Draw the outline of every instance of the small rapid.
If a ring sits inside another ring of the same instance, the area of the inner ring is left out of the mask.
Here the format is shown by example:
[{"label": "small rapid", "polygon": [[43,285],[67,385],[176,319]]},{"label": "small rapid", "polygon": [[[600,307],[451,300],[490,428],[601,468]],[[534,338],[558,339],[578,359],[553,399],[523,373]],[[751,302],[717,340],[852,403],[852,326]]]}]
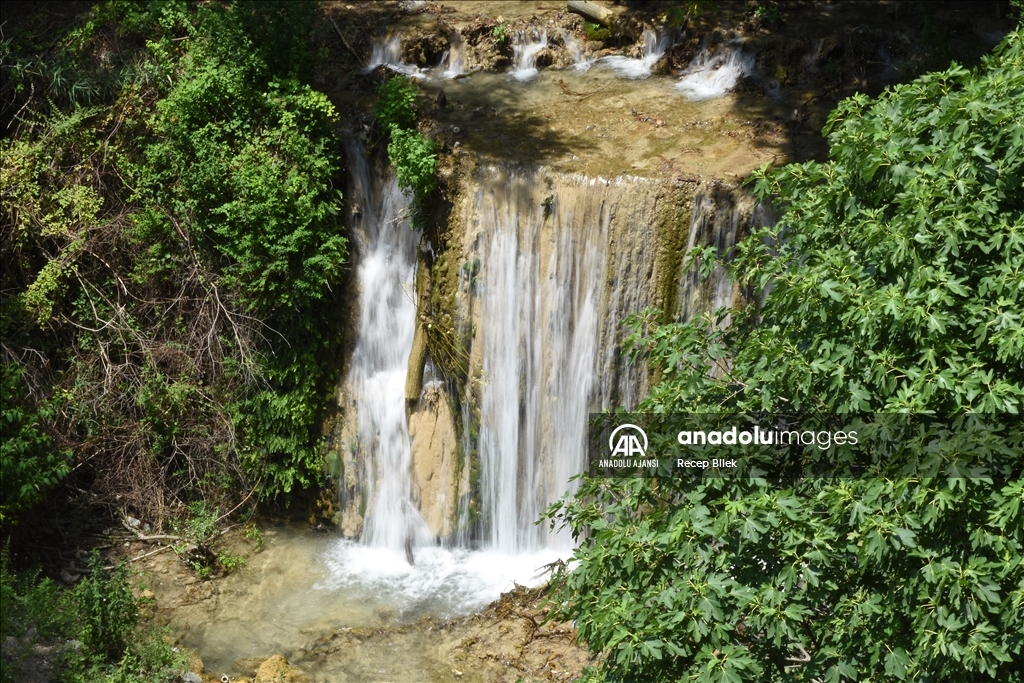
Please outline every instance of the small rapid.
[{"label": "small rapid", "polygon": [[414,65],[402,62],[401,55],[402,48],[400,35],[389,34],[381,40],[374,42],[371,48],[371,56],[368,64],[363,70],[367,73],[382,65],[397,73],[415,78],[423,78],[424,75],[419,68]]},{"label": "small rapid", "polygon": [[652,28],[646,28],[643,35],[643,45],[640,58],[630,58],[619,56],[608,56],[600,59],[599,64],[607,66],[613,70],[620,77],[633,80],[638,79],[646,79],[651,75],[654,65],[662,59],[670,44],[667,34],[659,36]]},{"label": "small rapid", "polygon": [[741,78],[754,72],[754,56],[743,51],[741,41],[733,40],[724,43],[714,49],[703,48],[683,72],[679,81],[674,87],[690,100],[697,101],[715,98],[723,96],[736,87]]},{"label": "small rapid", "polygon": [[536,63],[538,54],[548,47],[548,38],[546,29],[539,30],[533,29],[527,31],[520,31],[517,35],[514,47],[513,67],[510,73],[512,79],[519,82],[525,82],[531,80],[537,76],[538,70]]},{"label": "small rapid", "polygon": [[327,549],[324,558],[326,572],[322,579],[313,586],[314,590],[339,591],[356,594],[379,605],[395,606],[397,618],[401,620],[413,619],[426,615],[442,619],[468,615],[479,610],[517,585],[533,587],[548,581],[550,564],[566,559],[563,554],[551,549],[542,549],[524,553],[511,553],[488,549],[475,550],[434,546],[417,549],[414,564],[410,565],[403,553],[385,548],[369,548],[350,541],[339,541]]},{"label": "small rapid", "polygon": [[[595,67],[606,69],[619,78],[626,80],[645,80],[651,77],[673,43],[669,33],[649,27],[644,30],[638,57],[611,55],[597,58],[588,54],[584,43],[567,30],[560,30],[552,43],[547,29],[534,26],[518,31],[513,40],[513,60],[505,78],[512,83],[529,83],[537,80],[543,66],[551,63],[553,51],[564,50],[566,66],[561,68],[581,77]],[[745,76],[755,75],[754,56],[743,49],[742,41],[734,38],[714,47],[703,47],[672,85],[666,84],[666,89],[694,101],[720,98],[731,92]],[[480,69],[468,69],[467,46],[461,34],[456,30],[449,38],[449,45],[436,66],[424,69],[402,61],[402,44],[399,35],[389,34],[373,43],[370,61],[363,71],[368,72],[381,65],[396,73],[421,80],[439,83],[474,73]],[[546,52],[545,61],[540,59]]]}]

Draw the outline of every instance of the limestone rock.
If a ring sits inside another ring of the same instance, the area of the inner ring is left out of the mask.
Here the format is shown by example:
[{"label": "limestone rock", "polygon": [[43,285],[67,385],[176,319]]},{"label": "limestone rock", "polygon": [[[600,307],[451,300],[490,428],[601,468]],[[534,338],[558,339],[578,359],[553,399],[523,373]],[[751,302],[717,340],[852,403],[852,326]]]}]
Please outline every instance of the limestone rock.
[{"label": "limestone rock", "polygon": [[195,674],[200,674],[204,673],[205,669],[204,663],[199,654],[193,650],[186,650],[188,657],[188,671]]},{"label": "limestone rock", "polygon": [[432,386],[424,389],[423,395],[409,417],[409,432],[412,455],[415,487],[414,499],[432,534],[443,537],[452,533],[456,510],[458,481],[457,474],[457,438],[454,419],[444,389],[440,386]]},{"label": "limestone rock", "polygon": [[274,655],[262,663],[257,670],[253,683],[312,683],[312,679],[300,669],[289,664],[282,655]]}]

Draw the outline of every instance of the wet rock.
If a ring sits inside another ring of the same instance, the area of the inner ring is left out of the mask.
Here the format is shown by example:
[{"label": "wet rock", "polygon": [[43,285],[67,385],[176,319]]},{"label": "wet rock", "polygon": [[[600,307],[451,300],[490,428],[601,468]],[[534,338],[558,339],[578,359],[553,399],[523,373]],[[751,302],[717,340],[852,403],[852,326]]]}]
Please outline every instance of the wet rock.
[{"label": "wet rock", "polygon": [[661,58],[651,66],[651,72],[654,74],[662,74],[662,75],[670,73],[669,59]]},{"label": "wet rock", "polygon": [[185,650],[185,652],[188,656],[188,671],[195,674],[200,675],[205,672],[205,668],[204,663],[199,654],[193,650]]},{"label": "wet rock", "polygon": [[254,683],[312,683],[312,679],[307,674],[297,667],[290,665],[282,655],[274,655],[260,665],[256,672]]},{"label": "wet rock", "polygon": [[551,66],[555,58],[555,52],[550,48],[544,48],[537,53],[535,59],[535,63],[538,68],[546,68]]},{"label": "wet rock", "polygon": [[445,51],[450,48],[449,38],[445,35],[436,33],[431,33],[403,43],[403,61],[415,64],[420,67],[428,67],[437,65]]},{"label": "wet rock", "polygon": [[182,679],[183,683],[204,683],[201,676],[193,672],[189,671],[190,672],[185,673]]},{"label": "wet rock", "polygon": [[269,659],[262,657],[257,657],[255,658],[238,658],[233,661],[232,666],[235,672],[243,674],[247,676],[254,677],[262,664]]}]

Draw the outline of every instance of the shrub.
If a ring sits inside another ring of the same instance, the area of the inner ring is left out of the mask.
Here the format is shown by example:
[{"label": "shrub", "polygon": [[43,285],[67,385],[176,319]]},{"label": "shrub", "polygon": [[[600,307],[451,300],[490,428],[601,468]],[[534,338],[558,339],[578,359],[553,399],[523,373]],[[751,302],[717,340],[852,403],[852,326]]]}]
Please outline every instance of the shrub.
[{"label": "shrub", "polygon": [[391,137],[388,147],[388,154],[395,171],[399,185],[407,192],[411,192],[420,201],[436,187],[435,167],[436,159],[431,141],[415,130],[404,130],[395,127],[391,129]]},{"label": "shrub", "polygon": [[[757,195],[782,207],[781,220],[744,240],[729,270],[752,295],[748,305],[679,324],[640,320],[635,345],[661,377],[640,409],[651,412],[863,414],[920,415],[922,430],[895,433],[876,477],[857,476],[837,463],[832,476],[805,476],[789,482],[753,477],[686,479],[584,479],[576,496],[548,512],[580,539],[575,568],[558,573],[553,596],[558,617],[575,620],[581,639],[607,656],[602,669],[607,681],[758,681],[926,680],[947,683],[1024,680],[1024,441],[1019,416],[1024,400],[1024,77],[1024,46],[1019,28],[973,73],[956,66],[884,92],[877,101],[859,95],[842,103],[829,119],[829,163],[808,163],[755,173]],[[996,428],[964,440],[968,425],[980,419]],[[936,470],[906,470],[915,458],[930,458]]]},{"label": "shrub", "polygon": [[126,566],[122,563],[109,572],[103,567],[98,554],[93,554],[88,571],[78,583],[69,588],[62,588],[48,579],[40,579],[37,572],[15,573],[12,568],[6,547],[0,555],[0,632],[5,640],[4,657],[0,670],[0,682],[11,683],[21,680],[22,651],[40,644],[49,648],[55,669],[55,679],[72,683],[131,683],[154,682],[171,683],[178,680],[188,665],[183,653],[174,651],[163,631],[140,624],[137,604],[132,594]]},{"label": "shrub", "polygon": [[417,93],[416,85],[408,77],[401,75],[396,75],[383,83],[379,90],[378,100],[374,110],[376,119],[386,132],[393,127],[408,128],[413,126],[415,118],[415,105]]}]

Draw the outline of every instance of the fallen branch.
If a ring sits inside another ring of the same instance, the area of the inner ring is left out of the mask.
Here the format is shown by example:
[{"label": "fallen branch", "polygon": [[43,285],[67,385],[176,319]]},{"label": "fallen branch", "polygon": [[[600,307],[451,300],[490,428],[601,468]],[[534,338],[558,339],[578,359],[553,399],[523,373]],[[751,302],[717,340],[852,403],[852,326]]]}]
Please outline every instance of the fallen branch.
[{"label": "fallen branch", "polygon": [[135,562],[163,552],[169,549],[173,549],[174,546],[169,544],[134,558],[129,558],[129,562]]},{"label": "fallen branch", "polygon": [[343,44],[358,61],[362,61],[362,57],[356,52],[348,42],[332,17],[328,16],[328,19],[336,31]]},{"label": "fallen branch", "polygon": [[135,535],[138,540],[147,541],[159,541],[163,540],[182,541],[186,540],[182,537],[173,535],[166,535],[162,534],[154,535],[145,535],[130,525],[126,520],[122,518],[121,522],[124,527]]},{"label": "fallen branch", "polygon": [[233,513],[241,507],[252,495],[255,492],[262,482],[262,478],[260,478],[254,486],[253,488],[242,501],[231,510],[215,520],[214,525],[215,525]]},{"label": "fallen branch", "polygon": [[615,18],[615,13],[610,10],[595,3],[584,0],[568,0],[567,5],[568,11],[578,14],[592,21],[609,28],[614,24]]}]

